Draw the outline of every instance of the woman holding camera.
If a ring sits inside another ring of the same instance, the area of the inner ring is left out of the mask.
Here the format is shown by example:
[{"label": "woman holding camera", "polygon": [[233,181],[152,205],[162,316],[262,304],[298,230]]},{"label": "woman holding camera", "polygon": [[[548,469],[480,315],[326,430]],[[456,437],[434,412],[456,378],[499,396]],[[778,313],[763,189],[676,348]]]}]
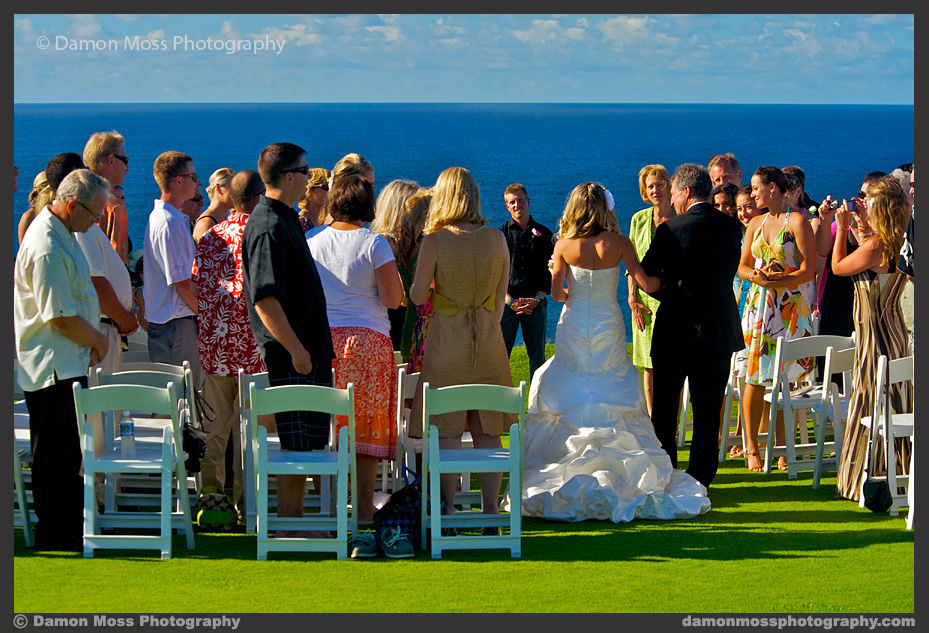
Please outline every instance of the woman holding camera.
[{"label": "woman holding camera", "polygon": [[[891,176],[886,176],[869,185],[866,200],[854,198],[835,212],[837,230],[831,260],[833,275],[850,277],[854,284],[854,320],[856,348],[850,400],[837,476],[837,496],[855,500],[859,498],[862,472],[866,464],[869,430],[860,423],[862,416],[871,415],[875,395],[873,384],[879,357],[885,354],[891,361],[909,354],[907,332],[900,306],[900,298],[906,282],[906,276],[898,273],[896,264],[910,212],[910,205],[900,184]],[[891,389],[891,407],[896,412],[912,411],[913,394],[909,383],[902,383]],[[855,221],[860,246],[851,253],[847,252],[846,235]],[[876,471],[884,471],[883,454],[879,451]]]},{"label": "woman holding camera", "polygon": [[[752,283],[746,303],[743,324],[744,339],[748,350],[745,393],[742,399],[746,426],[745,454],[749,471],[763,473],[764,467],[758,455],[758,435],[763,416],[765,385],[771,383],[775,374],[774,359],[778,336],[790,341],[812,334],[811,312],[815,258],[813,231],[808,220],[799,213],[791,213],[785,197],[787,179],[778,167],[766,166],[758,169],[751,179],[752,196],[758,208],[768,212],[751,219],[747,228],[738,270],[740,276]],[[803,380],[813,368],[813,358],[793,362],[788,368],[789,379],[793,382]],[[783,442],[783,417],[781,412],[777,420],[777,440]],[[778,464],[779,470],[787,470],[786,460],[782,456]]]}]

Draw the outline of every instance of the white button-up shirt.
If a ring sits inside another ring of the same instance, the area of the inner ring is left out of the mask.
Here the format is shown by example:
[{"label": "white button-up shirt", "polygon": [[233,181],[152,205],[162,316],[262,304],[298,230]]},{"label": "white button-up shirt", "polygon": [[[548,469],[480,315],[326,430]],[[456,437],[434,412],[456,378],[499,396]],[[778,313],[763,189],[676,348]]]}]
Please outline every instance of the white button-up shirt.
[{"label": "white button-up shirt", "polygon": [[51,386],[58,379],[74,378],[86,375],[89,365],[91,348],[77,344],[61,334],[49,321],[56,317],[82,316],[91,326],[96,327],[100,318],[98,298],[90,278],[89,268],[84,255],[73,235],[46,207],[38,214],[25,235],[15,261],[14,274],[14,325],[16,352],[20,365],[17,377],[18,383],[24,391],[35,391]]},{"label": "white button-up shirt", "polygon": [[195,314],[172,285],[191,278],[191,270],[195,257],[195,244],[191,232],[188,217],[172,205],[157,198],[148,221],[143,243],[143,291],[146,317],[150,323],[164,324],[173,319]]}]

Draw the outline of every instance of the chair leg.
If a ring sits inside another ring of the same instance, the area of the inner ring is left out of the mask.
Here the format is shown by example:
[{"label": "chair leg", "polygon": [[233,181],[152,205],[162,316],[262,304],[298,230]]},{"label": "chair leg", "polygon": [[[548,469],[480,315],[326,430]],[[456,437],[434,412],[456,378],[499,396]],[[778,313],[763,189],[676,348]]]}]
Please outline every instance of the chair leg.
[{"label": "chair leg", "polygon": [[192,523],[192,514],[189,494],[186,477],[182,478],[178,474],[176,478],[178,483],[178,502],[182,514],[187,546],[188,550],[195,550],[194,533]]},{"label": "chair leg", "polygon": [[[94,474],[85,471],[84,476],[84,506],[83,527],[84,537],[96,535],[97,531],[97,516],[96,499],[94,481]],[[93,548],[88,545],[86,540],[84,540],[84,557],[92,557],[93,553]],[[28,519],[28,506],[24,511]]]},{"label": "chair leg", "polygon": [[161,472],[160,537],[162,539],[161,556],[162,559],[171,559],[172,521],[172,497],[173,471],[167,467],[163,467]]}]

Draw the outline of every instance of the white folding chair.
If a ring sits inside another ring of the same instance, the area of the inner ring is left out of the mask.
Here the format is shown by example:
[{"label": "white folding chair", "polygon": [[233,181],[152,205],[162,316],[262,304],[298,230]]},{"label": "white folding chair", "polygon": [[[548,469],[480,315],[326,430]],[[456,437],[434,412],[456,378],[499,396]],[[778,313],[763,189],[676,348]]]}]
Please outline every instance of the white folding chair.
[{"label": "white folding chair", "polygon": [[14,525],[21,525],[23,529],[24,540],[27,547],[32,547],[34,543],[31,512],[30,507],[27,501],[25,487],[22,470],[23,470],[18,447],[17,447],[14,433],[13,452],[13,460],[14,492],[16,501],[18,505],[18,510],[14,510]]},{"label": "white folding chair", "polygon": [[[743,432],[743,426],[741,422],[741,391],[739,383],[739,378],[736,372],[737,359],[739,352],[734,352],[731,357],[730,363],[729,378],[726,385],[724,404],[722,415],[723,419],[719,447],[718,460],[721,463],[726,461],[728,448],[736,445],[744,447]],[[731,415],[733,401],[738,403],[735,416]]]},{"label": "white folding chair", "polygon": [[[349,486],[352,499],[358,499],[355,454],[354,388],[351,383],[344,389],[312,385],[289,385],[260,389],[253,382],[249,384],[251,414],[255,416],[290,411],[313,411],[348,416],[348,423],[340,429],[337,449],[333,450],[331,442],[328,450],[300,451],[268,451],[267,428],[251,423],[251,440],[255,453],[258,560],[267,560],[268,551],[304,551],[334,552],[339,560],[347,559],[348,532],[357,533],[357,514],[353,509],[349,515]],[[270,516],[268,505],[268,483],[272,475],[311,475],[336,476],[336,496],[335,517],[323,516],[286,517]],[[336,532],[335,538],[285,538],[271,537],[268,532],[272,530],[323,530]]]},{"label": "white folding chair", "polygon": [[[874,388],[874,400],[872,416],[862,416],[861,425],[869,429],[868,455],[867,466],[862,472],[860,484],[862,488],[859,503],[860,507],[865,508],[863,487],[866,480],[887,481],[893,501],[889,512],[891,516],[898,516],[900,507],[906,505],[908,497],[897,493],[898,486],[909,486],[912,480],[911,474],[897,474],[897,454],[895,440],[899,438],[911,438],[914,433],[914,413],[893,413],[890,406],[885,406],[889,400],[888,394],[891,386],[907,381],[914,381],[914,356],[909,356],[890,361],[885,355],[881,355],[878,362]],[[886,474],[879,476],[875,474],[878,442],[882,442],[886,465]]]},{"label": "white folding chair", "polygon": [[[256,533],[257,525],[255,449],[251,440],[252,434],[252,425],[258,423],[252,414],[248,388],[251,382],[261,389],[270,387],[267,371],[256,374],[247,374],[240,368],[238,372],[239,416],[240,445],[242,452],[242,458],[245,511],[245,525],[247,533]],[[304,512],[317,512],[321,514],[328,514],[333,502],[329,477],[320,477],[320,489],[305,494]],[[276,433],[268,433],[267,438],[268,452],[280,451],[280,442]],[[276,506],[276,482],[272,482],[268,489],[269,509]],[[334,423],[330,431],[330,437],[334,439]]]},{"label": "white folding chair", "polygon": [[913,531],[913,526],[915,498],[915,482],[916,480],[914,471],[915,463],[914,455],[915,453],[915,425],[914,431],[911,437],[911,444],[909,470],[910,481],[907,490],[908,513],[906,519],[906,528]]},{"label": "white folding chair", "polygon": [[[786,369],[797,360],[825,355],[826,349],[831,346],[838,350],[854,347],[853,338],[830,335],[819,335],[790,340],[778,337],[774,364],[775,370],[771,393],[765,394],[764,400],[770,404],[768,428],[764,461],[764,474],[770,474],[772,458],[786,455],[788,479],[797,479],[797,472],[813,470],[815,466],[816,444],[809,439],[807,411],[814,411],[822,397],[822,384],[815,383],[814,371],[801,383],[791,390],[791,379]],[[775,428],[778,410],[783,410],[785,430],[785,445],[775,447]],[[812,417],[814,425],[818,423],[819,417],[816,413]],[[800,443],[796,440],[798,429],[802,439]]]},{"label": "white folding chair", "polygon": [[[394,488],[399,489],[402,478],[404,465],[415,473],[417,469],[417,456],[422,456],[422,439],[409,437],[409,431],[411,420],[411,411],[406,402],[413,399],[419,382],[420,373],[406,374],[404,367],[398,370],[397,443],[397,455],[394,478],[396,483]],[[464,507],[470,507],[480,503],[480,491],[472,490],[470,473],[462,472],[460,476],[459,488],[456,494],[455,503]],[[473,448],[473,439],[470,432],[466,431],[462,436],[462,448]]]},{"label": "white folding chair", "polygon": [[[134,385],[164,388],[170,382],[175,382],[178,399],[180,421],[196,418],[196,399],[193,395],[193,381],[189,363],[185,360],[183,366],[161,363],[138,363],[124,364],[121,371],[108,374],[97,367],[92,385]],[[119,505],[145,506],[158,505],[160,496],[159,486],[148,473],[130,472],[124,473],[114,472],[106,477],[104,487],[104,512],[111,512]],[[136,444],[161,443],[164,429],[172,423],[169,417],[133,406],[128,408],[133,418]],[[96,452],[114,449],[116,440],[118,420],[103,419],[103,442],[95,433]],[[199,490],[199,474],[188,473],[191,479],[189,484],[195,492]]]},{"label": "white folding chair", "polygon": [[[155,549],[160,551],[162,560],[171,557],[172,527],[185,531],[188,549],[194,549],[194,537],[178,410],[178,397],[175,385],[172,381],[164,388],[125,384],[107,385],[85,388],[75,383],[73,388],[84,463],[84,557],[92,557],[95,549]],[[112,424],[115,412],[135,408],[169,416],[170,424],[164,428],[161,443],[135,443],[135,456],[124,456],[121,451],[121,440],[99,455],[95,455],[92,426],[85,421],[85,416],[96,413],[104,414]],[[156,473],[160,475],[160,501],[157,512],[123,512],[117,508],[102,515],[98,513],[93,478],[96,472],[111,473]],[[101,534],[102,528],[159,529],[159,535]],[[175,480],[179,509],[172,512],[172,492]]]},{"label": "white folding chair", "polygon": [[[813,408],[820,418],[815,428],[816,450],[812,487],[818,490],[824,465],[831,470],[837,470],[842,452],[845,424],[847,418],[851,386],[851,371],[854,365],[855,349],[851,348],[837,351],[830,345],[826,351],[823,376],[829,387],[822,389],[820,403]],[[838,385],[830,380],[833,374],[842,374],[844,390],[840,391]],[[833,441],[826,442],[826,425],[831,422],[833,433]],[[825,458],[826,450],[834,453],[833,457]]]},{"label": "white folding chair", "polygon": [[689,378],[685,378],[681,396],[681,402],[678,431],[677,436],[677,444],[678,448],[684,448],[686,437],[686,432],[693,429],[693,421],[687,419],[687,412],[689,404],[690,391],[689,386]]},{"label": "white folding chair", "polygon": [[[440,478],[442,474],[463,472],[486,473],[509,473],[509,486],[516,498],[521,498],[524,436],[526,409],[525,400],[526,384],[523,380],[518,388],[495,385],[462,385],[431,389],[427,381],[423,386],[423,437],[429,439],[423,443],[423,490],[428,486],[428,494],[423,493],[421,542],[425,545],[427,525],[431,533],[430,547],[432,558],[439,559],[445,549],[509,549],[513,558],[521,558],[521,503],[514,503],[510,513],[485,514],[480,510],[465,510],[446,515],[441,514]],[[518,415],[518,422],[510,426],[509,449],[440,449],[438,431],[429,421],[432,415],[474,409],[478,402],[481,410],[500,411]],[[509,528],[509,534],[442,536],[442,528],[480,528],[484,527]]]}]

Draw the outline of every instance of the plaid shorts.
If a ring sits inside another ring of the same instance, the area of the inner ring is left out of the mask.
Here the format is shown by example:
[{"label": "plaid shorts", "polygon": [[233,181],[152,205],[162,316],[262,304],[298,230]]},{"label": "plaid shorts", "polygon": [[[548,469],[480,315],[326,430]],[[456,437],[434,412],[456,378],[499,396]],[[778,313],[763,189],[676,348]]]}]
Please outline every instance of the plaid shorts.
[{"label": "plaid shorts", "polygon": [[[276,412],[275,420],[282,449],[300,451],[319,450],[325,448],[329,442],[330,422],[330,415],[325,413],[309,411]],[[276,373],[269,368],[269,387],[306,384],[332,387],[332,369],[330,363],[314,364],[312,372],[307,375],[292,372]]]}]

